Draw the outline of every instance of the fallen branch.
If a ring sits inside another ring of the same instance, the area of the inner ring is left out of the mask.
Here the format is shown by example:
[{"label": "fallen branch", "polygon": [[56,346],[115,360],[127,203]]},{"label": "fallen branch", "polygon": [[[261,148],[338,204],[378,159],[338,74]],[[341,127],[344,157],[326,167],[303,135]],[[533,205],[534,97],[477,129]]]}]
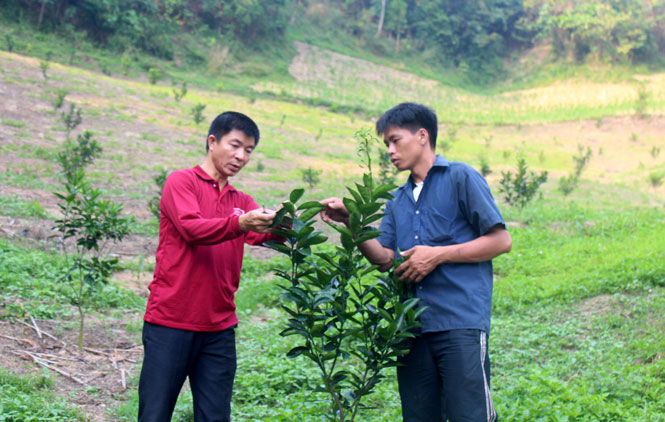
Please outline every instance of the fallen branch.
[{"label": "fallen branch", "polygon": [[54,336],[49,333],[38,328],[36,328],[36,323],[34,326],[23,321],[19,319],[16,319],[18,322],[37,331],[38,331],[38,335],[40,333],[54,340],[55,341],[60,342],[64,347],[67,344],[63,341]]},{"label": "fallen branch", "polygon": [[[50,365],[45,362],[40,358],[32,353],[26,351],[22,351],[23,354],[26,354],[31,357],[33,361],[47,368],[60,374],[65,377],[82,385],[87,386],[85,382],[78,378],[54,366]],[[22,354],[19,352],[11,352],[18,355]]]},{"label": "fallen branch", "polygon": [[41,340],[42,338],[42,333],[33,317],[30,314],[30,319],[32,323],[33,327],[37,333],[38,336]]}]

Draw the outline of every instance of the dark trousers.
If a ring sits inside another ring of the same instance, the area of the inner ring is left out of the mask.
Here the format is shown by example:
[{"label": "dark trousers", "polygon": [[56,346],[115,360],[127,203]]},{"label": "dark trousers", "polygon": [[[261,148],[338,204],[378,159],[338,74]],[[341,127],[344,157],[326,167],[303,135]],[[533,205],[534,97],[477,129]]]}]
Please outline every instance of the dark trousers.
[{"label": "dark trousers", "polygon": [[139,410],[138,421],[143,422],[170,422],[178,396],[186,378],[189,377],[193,397],[194,417],[195,422],[230,422],[230,405],[236,366],[235,327],[226,330],[213,332],[198,332],[169,328],[145,322],[143,329],[144,359],[139,384]]},{"label": "dark trousers", "polygon": [[448,420],[452,422],[492,422],[497,420],[489,389],[490,379],[490,363],[488,353],[486,332],[469,328],[432,333],[425,333],[414,339],[410,353],[401,359],[402,366],[398,366],[397,372],[404,422],[444,422]]}]

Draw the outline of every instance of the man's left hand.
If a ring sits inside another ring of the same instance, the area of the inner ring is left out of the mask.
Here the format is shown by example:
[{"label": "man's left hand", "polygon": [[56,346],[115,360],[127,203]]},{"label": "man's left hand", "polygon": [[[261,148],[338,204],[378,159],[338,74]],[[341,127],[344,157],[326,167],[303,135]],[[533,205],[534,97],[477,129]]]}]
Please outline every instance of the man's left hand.
[{"label": "man's left hand", "polygon": [[439,251],[434,247],[419,245],[399,254],[407,259],[395,270],[400,276],[398,281],[418,283],[439,265]]}]

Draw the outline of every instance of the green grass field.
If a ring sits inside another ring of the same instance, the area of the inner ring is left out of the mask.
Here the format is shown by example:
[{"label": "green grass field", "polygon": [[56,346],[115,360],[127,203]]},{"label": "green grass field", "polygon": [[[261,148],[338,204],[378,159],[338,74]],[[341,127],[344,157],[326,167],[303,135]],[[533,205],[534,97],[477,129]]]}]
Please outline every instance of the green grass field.
[{"label": "green grass field", "polygon": [[[495,259],[496,276],[491,344],[494,399],[502,421],[665,421],[665,239],[663,235],[665,187],[648,182],[650,174],[665,173],[665,156],[658,154],[665,145],[665,75],[631,75],[624,80],[592,83],[576,79],[558,80],[515,91],[482,94],[446,87],[437,82],[323,50],[303,47],[297,50],[295,76],[237,81],[215,90],[217,78],[197,72],[186,96],[177,103],[167,80],[152,86],[135,70],[127,77],[111,71],[110,77],[93,70],[53,63],[44,81],[37,58],[0,52],[0,89],[5,99],[0,107],[0,223],[5,233],[0,241],[0,316],[5,328],[30,317],[59,327],[62,336],[73,329],[74,309],[57,281],[65,265],[48,233],[58,212],[53,192],[61,188],[54,158],[66,135],[61,116],[71,103],[82,109],[83,121],[73,136],[90,129],[103,148],[102,157],[90,168],[89,177],[110,198],[123,204],[127,213],[136,216],[132,238],[116,247],[126,269],[94,300],[93,326],[102,330],[110,317],[128,321],[121,329],[139,345],[140,325],[153,258],[145,244],[155,246],[157,232],[146,202],[156,192],[152,177],[161,170],[188,167],[201,163],[207,124],[218,112],[231,109],[250,114],[260,125],[263,137],[250,163],[232,183],[266,206],[276,206],[297,186],[303,186],[302,169],[321,170],[321,182],[306,191],[308,200],[345,194],[345,188],[361,176],[353,133],[373,125],[370,116],[403,100],[424,101],[436,109],[441,119],[439,150],[451,159],[465,161],[478,168],[484,155],[493,172],[487,177],[507,221],[517,221],[517,211],[504,203],[497,190],[501,172],[513,169],[517,153],[524,154],[532,170],[551,172],[541,196],[524,209],[524,226],[511,225],[513,252]],[[325,421],[326,395],[310,392],[318,384],[317,373],[304,358],[286,359],[294,340],[278,336],[287,318],[280,308],[279,287],[270,270],[285,264],[281,258],[268,258],[251,250],[246,258],[237,302],[241,321],[238,331],[239,364],[232,412],[236,421]],[[0,369],[0,417],[10,415],[8,420],[86,420],[84,408],[67,403],[67,395],[81,394],[96,403],[108,403],[107,409],[88,420],[136,420],[139,357],[126,381],[128,389],[109,398],[79,385],[6,353]],[[368,422],[401,420],[395,375],[389,372],[359,419]],[[571,172],[578,144],[590,147],[593,153],[579,188],[566,198],[557,189],[558,178]],[[191,421],[191,395],[184,391],[173,420]],[[53,103],[58,89],[68,90],[64,107],[55,111]],[[194,124],[191,109],[204,103],[204,123]],[[44,51],[47,40],[32,40],[35,51]],[[344,74],[343,68],[359,69],[357,79]],[[640,89],[650,94],[640,101]],[[17,346],[9,340],[7,350]]]}]

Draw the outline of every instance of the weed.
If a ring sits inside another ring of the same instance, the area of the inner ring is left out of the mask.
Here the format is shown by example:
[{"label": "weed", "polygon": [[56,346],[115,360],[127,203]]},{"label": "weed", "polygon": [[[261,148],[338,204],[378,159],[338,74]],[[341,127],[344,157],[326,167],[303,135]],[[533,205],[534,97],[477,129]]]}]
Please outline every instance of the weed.
[{"label": "weed", "polygon": [[187,93],[187,82],[183,81],[179,90],[175,88],[175,84],[174,82],[174,87],[172,90],[176,102],[180,102],[180,101]]},{"label": "weed", "polygon": [[639,139],[638,135],[636,134],[638,133],[631,133],[631,134],[630,138],[631,142],[637,142]]}]

